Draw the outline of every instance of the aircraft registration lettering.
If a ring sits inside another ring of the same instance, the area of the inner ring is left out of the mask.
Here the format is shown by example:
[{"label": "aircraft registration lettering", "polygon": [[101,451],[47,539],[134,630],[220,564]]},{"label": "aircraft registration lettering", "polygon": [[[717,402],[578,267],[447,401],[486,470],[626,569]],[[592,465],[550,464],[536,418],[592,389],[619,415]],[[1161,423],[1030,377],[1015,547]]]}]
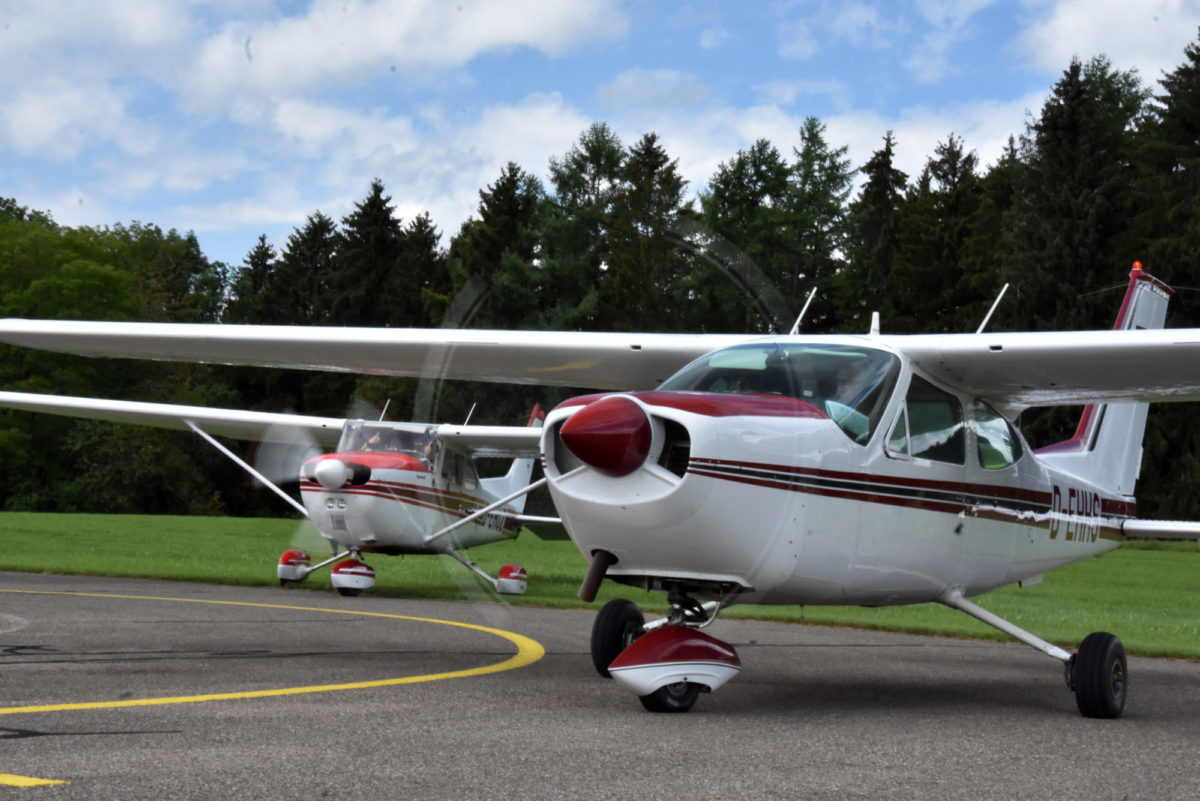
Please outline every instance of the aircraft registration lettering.
[{"label": "aircraft registration lettering", "polygon": [[[481,527],[491,530],[502,532],[505,530],[505,525],[508,520],[508,514],[500,511],[493,511],[487,513],[476,520],[475,523]],[[458,507],[459,514],[464,517],[474,513],[475,510],[464,505]]]},{"label": "aircraft registration lettering", "polygon": [[1053,486],[1051,514],[1049,524],[1049,535],[1052,540],[1062,534],[1065,541],[1095,542],[1099,538],[1101,502],[1100,496],[1096,492],[1070,487],[1066,488],[1064,505],[1064,489],[1058,485]]}]

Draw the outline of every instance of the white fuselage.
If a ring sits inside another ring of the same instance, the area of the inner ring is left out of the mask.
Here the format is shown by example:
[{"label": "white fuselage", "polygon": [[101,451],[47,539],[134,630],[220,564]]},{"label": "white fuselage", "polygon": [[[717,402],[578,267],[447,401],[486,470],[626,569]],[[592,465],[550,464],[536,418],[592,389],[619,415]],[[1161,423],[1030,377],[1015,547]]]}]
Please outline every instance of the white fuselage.
[{"label": "white fuselage", "polygon": [[[961,429],[966,457],[960,465],[889,451],[889,441],[901,419],[912,367],[905,365],[869,439],[858,444],[819,407],[781,413],[775,396],[677,392],[627,394],[651,420],[655,439],[643,464],[628,475],[610,475],[578,460],[558,436],[564,422],[596,401],[596,396],[566,402],[547,417],[543,445],[551,493],[571,537],[586,558],[605,550],[617,558],[606,574],[617,581],[658,589],[674,586],[708,597],[737,592],[739,601],[778,604],[899,604],[931,601],[953,586],[970,596],[1037,575],[1049,569],[1117,546],[1121,520],[1134,514],[1130,497],[1102,497],[1094,488],[1042,463],[1026,446],[1011,465],[984,468],[969,398],[958,396],[966,413]],[[673,437],[687,440],[686,467],[660,456]]]},{"label": "white fuselage", "polygon": [[329,489],[309,477],[301,478],[301,494],[312,521],[324,537],[349,550],[395,554],[441,553],[517,536],[516,518],[504,512],[490,513],[432,542],[426,541],[429,536],[475,512],[494,500],[476,487],[472,491],[431,470],[415,456],[382,452],[342,452],[318,457],[317,461],[336,458],[344,463],[369,467],[369,479],[362,483]]}]

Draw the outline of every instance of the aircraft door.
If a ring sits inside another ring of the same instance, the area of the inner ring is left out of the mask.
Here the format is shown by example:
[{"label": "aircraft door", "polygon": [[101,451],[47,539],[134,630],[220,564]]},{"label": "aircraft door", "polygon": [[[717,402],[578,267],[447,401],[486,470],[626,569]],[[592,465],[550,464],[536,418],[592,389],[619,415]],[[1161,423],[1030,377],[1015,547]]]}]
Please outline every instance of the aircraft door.
[{"label": "aircraft door", "polygon": [[963,550],[967,571],[963,584],[968,593],[985,591],[1005,584],[1017,543],[1023,538],[1028,538],[1035,529],[1026,522],[1019,499],[1020,467],[1025,454],[1021,439],[1005,418],[985,403],[977,400],[971,404],[971,433],[974,444],[969,462],[969,473],[972,483],[987,500],[976,504],[964,532]]},{"label": "aircraft door", "polygon": [[879,599],[884,603],[904,603],[930,599],[947,587],[961,571],[962,543],[974,521],[963,509],[967,476],[967,426],[961,398],[914,374],[884,442],[884,455],[878,462],[878,497],[860,505],[864,516],[847,584],[848,593],[855,597]]}]

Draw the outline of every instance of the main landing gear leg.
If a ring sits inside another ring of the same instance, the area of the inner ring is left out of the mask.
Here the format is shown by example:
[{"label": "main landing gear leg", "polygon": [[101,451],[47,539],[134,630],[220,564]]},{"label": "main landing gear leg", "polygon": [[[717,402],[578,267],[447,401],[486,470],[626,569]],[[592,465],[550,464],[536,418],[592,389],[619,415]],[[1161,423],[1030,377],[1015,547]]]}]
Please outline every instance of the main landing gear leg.
[{"label": "main landing gear leg", "polygon": [[490,585],[499,594],[516,595],[525,594],[527,586],[527,573],[521,565],[515,564],[506,564],[501,568],[498,578],[493,578],[474,563],[456,551],[449,549],[444,552],[469,569]]},{"label": "main landing gear leg", "polygon": [[375,584],[374,570],[367,564],[361,560],[361,553],[355,549],[337,553],[335,547],[335,554],[331,558],[310,566],[310,558],[307,553],[299,550],[289,550],[281,556],[277,569],[277,573],[281,586],[301,582],[315,571],[332,564],[331,583],[340,595],[350,597],[357,596],[364,590],[371,589]]},{"label": "main landing gear leg", "polygon": [[946,605],[964,612],[978,619],[1064,663],[1067,686],[1074,692],[1079,712],[1086,717],[1112,719],[1120,716],[1125,705],[1127,686],[1127,666],[1124,648],[1119,639],[1110,633],[1096,632],[1087,636],[1075,655],[1049,643],[968,601],[963,596],[960,588],[950,588],[936,600]]},{"label": "main landing gear leg", "polygon": [[691,709],[700,693],[716,690],[740,670],[740,662],[732,646],[698,630],[713,620],[720,605],[715,603],[702,605],[682,593],[671,592],[671,612],[668,618],[647,624],[640,609],[632,602],[622,599],[610,601],[597,615],[592,631],[591,654],[594,667],[601,676],[612,678],[637,694],[644,708],[653,712],[685,712]]}]

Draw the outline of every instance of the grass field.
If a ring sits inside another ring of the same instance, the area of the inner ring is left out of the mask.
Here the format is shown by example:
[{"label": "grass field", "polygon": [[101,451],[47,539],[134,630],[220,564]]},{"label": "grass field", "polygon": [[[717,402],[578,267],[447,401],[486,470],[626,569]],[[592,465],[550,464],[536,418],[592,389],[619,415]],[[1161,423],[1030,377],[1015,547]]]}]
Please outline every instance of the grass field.
[{"label": "grass field", "polygon": [[[275,562],[288,547],[302,547],[322,559],[328,548],[314,530],[293,520],[148,516],[121,516],[2,513],[0,517],[0,571],[140,577],[250,585],[276,585]],[[1118,635],[1131,653],[1200,660],[1200,552],[1194,542],[1178,543],[1126,543],[1118,551],[1049,572],[1041,585],[1025,589],[1008,587],[975,599],[983,607],[1046,639],[1072,649],[1091,631],[1106,630]],[[514,542],[493,544],[470,550],[468,556],[493,576],[504,563],[519,562],[530,572],[529,591],[524,597],[503,596],[502,602],[559,607],[597,607],[608,598],[627,597],[651,611],[665,609],[663,596],[605,583],[597,602],[585,606],[575,596],[586,565],[570,542],[544,542],[527,533]],[[1007,637],[965,615],[933,603],[915,606],[869,609],[854,607],[733,607],[722,615],[1003,640]],[[477,600],[492,595],[475,577],[447,556],[374,557],[370,559],[377,572],[376,594],[432,598]],[[330,590],[327,570],[310,577],[303,588]]]}]

